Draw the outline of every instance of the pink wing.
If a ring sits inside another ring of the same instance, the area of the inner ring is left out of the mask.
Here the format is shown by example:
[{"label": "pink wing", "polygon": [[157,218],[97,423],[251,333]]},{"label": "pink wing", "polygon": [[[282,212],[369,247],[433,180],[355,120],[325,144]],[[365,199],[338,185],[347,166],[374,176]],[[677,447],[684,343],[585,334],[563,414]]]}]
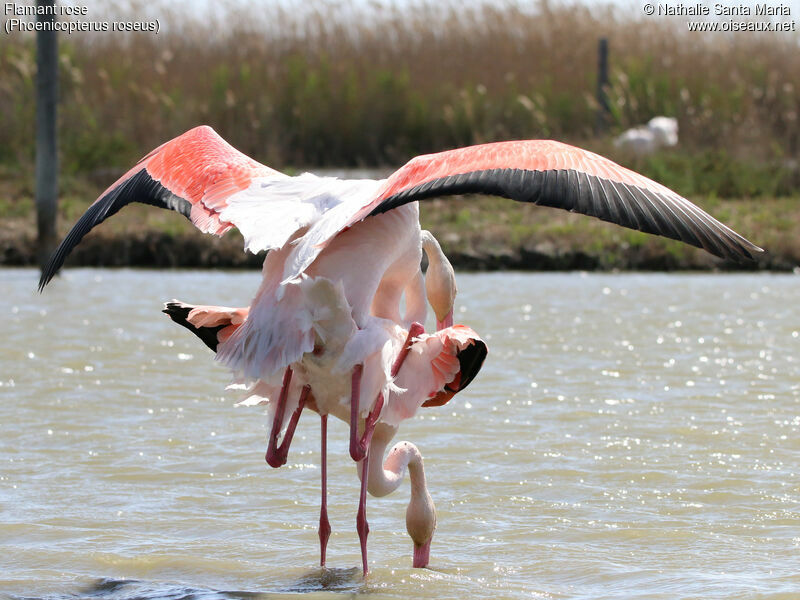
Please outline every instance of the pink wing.
[{"label": "pink wing", "polygon": [[131,202],[145,203],[179,212],[191,220],[201,231],[221,235],[233,225],[220,219],[220,214],[227,204],[227,199],[234,194],[247,188],[255,177],[284,175],[261,164],[235,149],[207,125],[192,129],[155,149],[142,159],[129,171],[102,193],[75,225],[54,253],[42,273],[39,286],[40,291],[52,279],[69,253],[90,230]]},{"label": "pink wing", "polygon": [[373,201],[356,212],[348,226],[369,216],[381,213],[409,202],[447,195],[464,194],[489,194],[585,214],[626,227],[678,240],[702,248],[715,255],[736,260],[750,259],[762,250],[678,194],[647,178],[594,153],[554,141],[530,140],[492,143],[416,157],[389,177]]},{"label": "pink wing", "polygon": [[436,332],[430,336],[438,338],[443,342],[442,350],[431,362],[431,367],[435,380],[434,389],[421,406],[425,407],[440,406],[446,404],[454,395],[467,387],[478,373],[488,353],[487,346],[474,330],[466,326],[458,324]]},{"label": "pink wing", "polygon": [[165,304],[163,311],[175,322],[195,333],[210,349],[216,352],[219,344],[227,340],[240,325],[247,319],[249,308],[233,308],[203,305],[197,306],[174,300]]}]

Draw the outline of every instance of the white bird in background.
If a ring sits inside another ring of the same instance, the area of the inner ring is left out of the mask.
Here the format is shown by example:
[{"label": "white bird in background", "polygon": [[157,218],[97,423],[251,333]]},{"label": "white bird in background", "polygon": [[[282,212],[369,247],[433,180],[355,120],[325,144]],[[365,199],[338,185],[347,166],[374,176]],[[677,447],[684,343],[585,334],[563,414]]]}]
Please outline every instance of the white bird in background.
[{"label": "white bird in background", "polygon": [[[368,460],[369,452],[382,453],[400,422],[422,406],[444,403],[473,379],[486,355],[485,346],[471,329],[451,325],[455,286],[452,270],[433,237],[420,231],[417,201],[438,196],[480,193],[566,209],[701,247],[718,256],[736,260],[751,259],[760,249],[669,189],[593,153],[553,141],[537,140],[492,143],[416,157],[385,180],[341,180],[305,174],[291,178],[259,163],[234,149],[208,127],[197,127],[155,149],[103,193],[74,226],[41,273],[40,290],[52,279],[67,255],[87,232],[129,203],[137,201],[181,212],[203,232],[222,234],[235,225],[240,231],[250,252],[267,250],[261,286],[247,310],[168,304],[165,312],[200,335],[248,391],[247,403],[268,403],[273,418],[266,460],[275,467],[284,463],[295,425],[305,405],[322,415],[324,466],[327,413],[350,422],[350,455],[361,464],[362,488],[357,521],[366,573],[365,489],[379,496],[399,486],[399,474],[408,464],[414,487],[423,469],[420,455],[410,444],[392,450],[384,463]],[[425,531],[431,527],[432,504],[423,500],[426,493],[413,495],[406,521],[415,543],[415,566],[426,566]],[[438,332],[424,337],[425,292],[436,313]],[[329,529],[326,515],[320,514],[322,563]],[[430,261],[427,278],[422,277],[420,262],[423,245]],[[282,444],[276,442],[282,429],[286,430]]]},{"label": "white bird in background", "polygon": [[678,144],[678,120],[670,117],[658,116],[651,119],[646,126],[640,126],[626,130],[613,141],[615,146],[639,155],[651,154],[663,147],[672,147]]}]

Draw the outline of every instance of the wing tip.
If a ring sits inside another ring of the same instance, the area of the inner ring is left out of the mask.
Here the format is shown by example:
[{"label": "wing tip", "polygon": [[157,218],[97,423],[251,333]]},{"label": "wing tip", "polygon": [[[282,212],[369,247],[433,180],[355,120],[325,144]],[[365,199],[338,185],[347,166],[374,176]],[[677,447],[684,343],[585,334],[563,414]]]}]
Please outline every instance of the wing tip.
[{"label": "wing tip", "polygon": [[747,247],[743,248],[744,257],[744,261],[749,262],[756,263],[759,261],[759,257],[766,254],[766,250],[748,241]]},{"label": "wing tip", "polygon": [[64,258],[61,254],[63,243],[63,241],[50,256],[46,264],[42,267],[40,277],[37,288],[39,293],[43,293],[44,289],[59,272],[62,266],[63,266]]},{"label": "wing tip", "polygon": [[725,252],[725,256],[718,252],[714,253],[723,258],[730,259],[741,264],[754,263],[759,262],[759,256],[766,254],[766,250],[755,244],[746,238],[725,225],[721,223],[722,229],[717,239],[722,242],[722,248]]},{"label": "wing tip", "polygon": [[43,293],[45,287],[51,280],[55,273],[50,274],[44,269],[43,269],[39,280],[37,288],[39,294]]}]

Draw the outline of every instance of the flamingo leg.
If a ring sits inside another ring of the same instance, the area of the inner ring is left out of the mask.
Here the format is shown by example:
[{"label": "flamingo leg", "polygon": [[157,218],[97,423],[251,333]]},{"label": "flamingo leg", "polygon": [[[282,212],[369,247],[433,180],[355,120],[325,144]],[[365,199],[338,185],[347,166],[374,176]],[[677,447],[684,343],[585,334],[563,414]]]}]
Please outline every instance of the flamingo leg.
[{"label": "flamingo leg", "polygon": [[367,452],[359,465],[361,469],[361,481],[359,507],[357,514],[357,530],[359,537],[361,549],[363,572],[365,577],[368,573],[367,546],[367,538],[369,531],[369,527],[366,516],[366,500],[369,454]]},{"label": "flamingo leg", "polygon": [[372,409],[365,419],[364,430],[360,438],[358,435],[358,420],[360,396],[360,383],[363,370],[363,365],[359,364],[354,369],[352,378],[351,397],[350,434],[350,454],[352,459],[357,462],[365,458],[372,435],[384,403],[383,393],[379,394]]},{"label": "flamingo leg", "polygon": [[285,412],[287,399],[292,376],[292,367],[287,367],[283,380],[269,438],[267,451],[265,457],[266,462],[275,469],[286,463],[289,447],[306,400],[310,390],[310,386],[305,386],[302,390],[297,409],[293,413],[288,424],[282,443],[278,446],[277,442]]},{"label": "flamingo leg", "polygon": [[297,407],[290,418],[287,428],[280,446],[277,449],[277,454],[283,462],[280,464],[285,464],[288,454],[289,447],[293,438],[299,419],[306,402],[311,386],[305,385],[301,392]]},{"label": "flamingo leg", "polygon": [[279,460],[276,454],[277,450],[277,440],[283,420],[288,392],[292,377],[292,371],[291,367],[287,367],[284,376],[281,389],[278,400],[268,441],[268,446],[265,457],[266,462],[275,469],[279,467],[284,463]]},{"label": "flamingo leg", "polygon": [[[365,419],[364,430],[360,439],[358,435],[358,419],[360,396],[360,384],[363,371],[363,365],[359,364],[354,367],[351,384],[350,446],[350,454],[352,459],[357,462],[365,458],[369,444],[384,403],[384,398],[382,393],[378,395],[373,408]],[[410,327],[406,339],[400,352],[391,369],[391,376],[395,377],[399,371],[409,352],[413,339],[424,333],[424,327],[415,321]]]},{"label": "flamingo leg", "polygon": [[320,563],[321,567],[325,567],[326,557],[326,550],[331,531],[327,510],[327,414],[321,416],[321,506],[318,532],[320,541]]},{"label": "flamingo leg", "polygon": [[395,362],[392,367],[391,376],[395,377],[398,373],[409,352],[413,338],[417,337],[423,333],[424,333],[424,328],[419,322],[413,322],[409,329],[406,340]]},{"label": "flamingo leg", "polygon": [[[353,370],[351,382],[351,402],[350,425],[350,446],[349,450],[352,459],[357,462],[363,459],[366,454],[366,447],[363,436],[360,440],[358,437],[358,421],[360,398],[360,386],[363,369],[363,364],[357,364]],[[366,435],[366,421],[364,435]]]}]

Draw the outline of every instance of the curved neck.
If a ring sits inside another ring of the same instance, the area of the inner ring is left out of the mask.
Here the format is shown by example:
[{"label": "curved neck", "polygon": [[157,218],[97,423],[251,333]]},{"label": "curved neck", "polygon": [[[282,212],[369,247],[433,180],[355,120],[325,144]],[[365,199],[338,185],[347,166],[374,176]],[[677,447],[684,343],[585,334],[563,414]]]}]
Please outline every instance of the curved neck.
[{"label": "curved neck", "polygon": [[429,561],[431,540],[436,527],[436,513],[434,503],[427,489],[422,457],[416,446],[409,442],[400,442],[391,448],[385,461],[381,461],[385,449],[394,432],[394,428],[387,428],[391,433],[374,438],[369,451],[374,460],[368,460],[369,468],[367,484],[368,491],[374,496],[383,496],[398,488],[408,467],[411,484],[411,493],[406,512],[406,529],[414,544],[413,567],[426,567]]},{"label": "curved neck", "polygon": [[428,230],[422,230],[421,235],[421,242],[423,250],[427,257],[429,265],[429,269],[440,270],[453,269],[437,240]]},{"label": "curved neck", "polygon": [[457,291],[454,269],[443,252],[438,242],[430,232],[423,230],[421,234],[422,247],[428,259],[428,269],[425,279],[425,287],[428,300],[436,314],[438,329],[452,325],[452,313]]},{"label": "curved neck", "polygon": [[427,489],[422,457],[417,447],[409,442],[400,442],[391,448],[385,460],[382,459],[390,438],[382,438],[375,436],[372,441],[369,451],[370,456],[368,478],[367,484],[369,493],[373,496],[380,497],[387,495],[397,489],[403,481],[406,469],[408,468],[411,485],[411,497],[427,494]]},{"label": "curved neck", "polygon": [[427,314],[427,308],[425,286],[424,278],[420,270],[409,283],[405,290],[405,301],[406,305],[405,309],[404,318],[407,329],[413,322],[425,323]]}]

